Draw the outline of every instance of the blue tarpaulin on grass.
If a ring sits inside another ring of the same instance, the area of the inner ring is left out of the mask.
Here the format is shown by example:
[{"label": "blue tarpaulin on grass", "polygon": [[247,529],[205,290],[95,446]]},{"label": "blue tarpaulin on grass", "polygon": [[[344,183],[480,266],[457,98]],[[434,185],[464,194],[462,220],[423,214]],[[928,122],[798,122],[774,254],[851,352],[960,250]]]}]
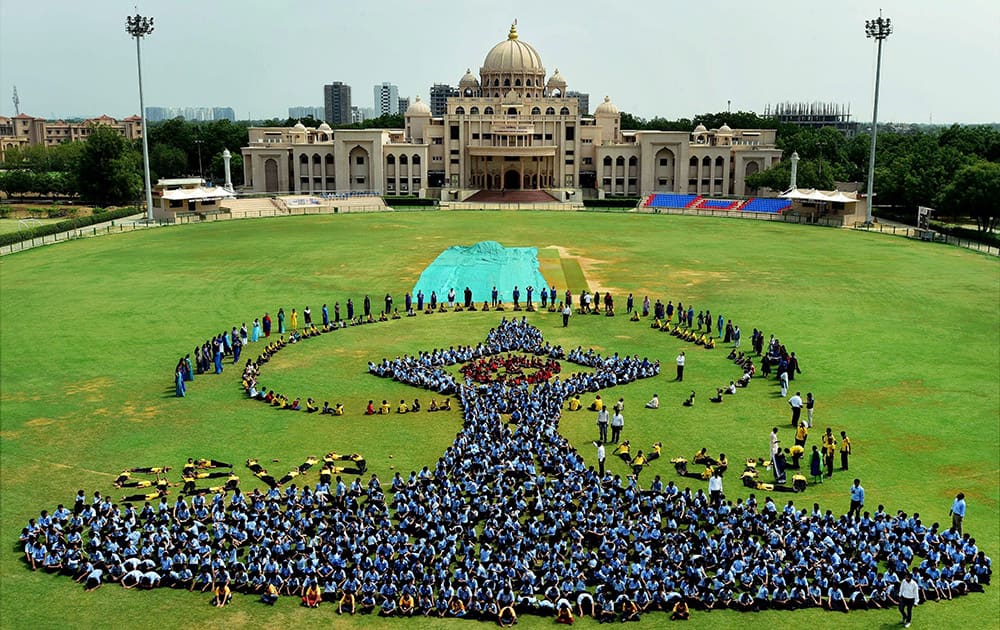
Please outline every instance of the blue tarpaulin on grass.
[{"label": "blue tarpaulin on grass", "polygon": [[422,290],[428,302],[432,291],[436,292],[439,301],[446,301],[449,290],[454,288],[457,302],[462,303],[465,288],[469,287],[473,293],[473,300],[479,304],[491,300],[492,287],[496,286],[501,300],[509,304],[512,300],[512,291],[515,286],[520,288],[522,305],[526,300],[526,287],[534,286],[533,302],[539,301],[539,291],[547,284],[539,269],[538,250],[534,247],[506,247],[495,241],[483,241],[471,246],[452,246],[442,252],[422,273],[412,292],[414,296]]}]

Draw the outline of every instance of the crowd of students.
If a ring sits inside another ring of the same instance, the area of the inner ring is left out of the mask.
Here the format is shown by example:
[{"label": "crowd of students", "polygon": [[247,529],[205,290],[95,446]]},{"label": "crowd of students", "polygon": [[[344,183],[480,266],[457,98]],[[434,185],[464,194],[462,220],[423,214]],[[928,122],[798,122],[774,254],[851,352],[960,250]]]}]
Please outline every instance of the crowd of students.
[{"label": "crowd of students", "polygon": [[912,566],[925,599],[945,599],[981,589],[990,580],[991,563],[968,534],[922,522],[918,514],[890,513],[880,508],[857,519],[789,504],[779,508],[771,499],[713,501],[708,495],[656,479],[643,488],[637,478],[597,473],[557,430],[563,403],[573,395],[657,375],[659,365],[636,357],[604,356],[577,348],[564,357],[594,369],[535,384],[460,384],[441,368],[460,359],[514,351],[562,359],[563,349],[545,344],[539,330],[522,320],[501,322],[479,346],[439,350],[370,365],[374,374],[443,394],[456,394],[464,414],[464,426],[433,468],[396,476],[385,486],[376,475],[314,487],[293,485],[249,492],[219,488],[212,494],[119,505],[98,493],[89,503],[81,491],[71,511],[63,506],[30,521],[20,535],[25,557],[32,567],[72,574],[90,590],[112,580],[127,588],[175,587],[214,593],[215,605],[226,605],[234,591],[257,594],[265,604],[293,595],[312,607],[328,601],[342,612],[479,618],[511,626],[524,613],[550,614],[565,622],[577,615],[629,622],[658,609],[684,619],[688,609],[730,608],[747,611],[775,608],[821,607],[844,611],[895,604],[900,576]]}]

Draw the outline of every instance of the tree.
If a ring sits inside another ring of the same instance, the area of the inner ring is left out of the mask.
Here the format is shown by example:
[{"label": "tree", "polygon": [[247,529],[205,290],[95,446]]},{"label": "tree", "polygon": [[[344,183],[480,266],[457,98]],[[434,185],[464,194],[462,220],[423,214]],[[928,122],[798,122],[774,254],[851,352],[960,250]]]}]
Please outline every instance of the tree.
[{"label": "tree", "polygon": [[945,188],[942,195],[942,200],[946,208],[955,214],[967,215],[976,219],[978,230],[984,232],[994,231],[1000,219],[1000,163],[979,160],[958,170],[951,181]]},{"label": "tree", "polygon": [[154,178],[170,178],[179,177],[187,174],[187,156],[183,150],[175,146],[165,143],[157,143],[150,150],[150,167]]},{"label": "tree", "polygon": [[[802,188],[813,188],[823,190],[833,190],[835,180],[835,166],[824,160],[811,160],[801,159],[798,164],[797,175],[797,187]],[[791,169],[791,160],[783,160],[766,170],[747,176],[746,181],[748,188],[753,189],[767,188],[777,191],[783,191],[789,188]]]},{"label": "tree", "polygon": [[140,195],[142,190],[141,157],[137,150],[117,131],[105,126],[97,126],[87,140],[77,163],[76,174],[79,192],[84,198],[95,202],[99,205],[121,204],[135,201]]}]

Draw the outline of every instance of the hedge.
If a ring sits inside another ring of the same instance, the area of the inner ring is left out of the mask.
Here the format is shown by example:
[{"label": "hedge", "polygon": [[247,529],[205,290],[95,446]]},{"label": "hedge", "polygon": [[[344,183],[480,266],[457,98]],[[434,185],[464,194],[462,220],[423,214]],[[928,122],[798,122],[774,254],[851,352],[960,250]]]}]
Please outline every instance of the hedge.
[{"label": "hedge", "polygon": [[428,198],[400,196],[384,196],[383,199],[386,204],[390,206],[395,205],[417,207],[428,207],[437,205],[437,200]]},{"label": "hedge", "polygon": [[90,216],[84,217],[79,217],[56,223],[44,225],[24,231],[0,234],[0,246],[8,245],[49,235],[68,231],[79,228],[136,214],[138,212],[135,207],[131,206],[103,212],[96,212]]},{"label": "hedge", "polygon": [[603,199],[584,199],[582,204],[586,207],[603,208],[616,207],[633,207],[643,198],[636,196],[622,196],[618,197],[610,197]]}]

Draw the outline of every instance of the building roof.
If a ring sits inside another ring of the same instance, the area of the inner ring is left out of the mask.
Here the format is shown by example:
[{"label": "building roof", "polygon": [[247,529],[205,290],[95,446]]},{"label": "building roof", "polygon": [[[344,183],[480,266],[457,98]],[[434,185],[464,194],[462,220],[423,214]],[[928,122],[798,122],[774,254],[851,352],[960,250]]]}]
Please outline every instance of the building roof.
[{"label": "building roof", "polygon": [[497,44],[488,52],[481,69],[482,73],[507,72],[520,72],[545,73],[539,54],[531,45],[519,40],[515,23],[511,27],[507,39]]},{"label": "building roof", "polygon": [[174,201],[203,200],[229,198],[236,196],[223,187],[207,187],[200,186],[193,188],[180,188],[162,191],[162,198]]},{"label": "building roof", "polygon": [[620,112],[611,101],[609,96],[605,96],[604,100],[595,110],[595,115],[616,115]]},{"label": "building roof", "polygon": [[459,83],[459,87],[471,87],[473,88],[478,87],[479,82],[477,78],[471,73],[471,69],[467,69],[466,74],[462,78]]},{"label": "building roof", "polygon": [[414,102],[406,109],[405,116],[422,115],[431,115],[431,109],[426,103],[422,101],[420,96],[416,95]]}]

